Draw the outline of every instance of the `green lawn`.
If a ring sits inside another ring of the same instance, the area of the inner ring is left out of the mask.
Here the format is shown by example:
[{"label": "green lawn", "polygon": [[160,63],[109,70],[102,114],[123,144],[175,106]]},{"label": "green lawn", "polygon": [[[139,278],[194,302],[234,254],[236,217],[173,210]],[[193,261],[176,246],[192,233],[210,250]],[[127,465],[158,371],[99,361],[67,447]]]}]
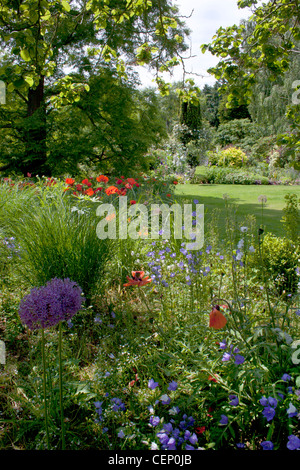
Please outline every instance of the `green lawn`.
[{"label": "green lawn", "polygon": [[279,236],[284,236],[284,229],[283,225],[280,221],[283,215],[282,210],[285,205],[285,201],[284,196],[289,193],[296,194],[300,197],[300,186],[266,185],[224,185],[187,184],[183,185],[177,185],[175,195],[178,200],[187,199],[197,199],[200,204],[204,204],[205,216],[205,228],[209,222],[214,208],[221,210],[221,222],[220,226],[222,227],[222,218],[225,217],[225,202],[222,195],[227,194],[230,198],[230,202],[237,204],[237,216],[242,219],[250,213],[255,216],[259,225],[261,222],[261,205],[258,201],[259,195],[265,195],[268,201],[264,207],[264,218],[263,222],[267,230]]}]

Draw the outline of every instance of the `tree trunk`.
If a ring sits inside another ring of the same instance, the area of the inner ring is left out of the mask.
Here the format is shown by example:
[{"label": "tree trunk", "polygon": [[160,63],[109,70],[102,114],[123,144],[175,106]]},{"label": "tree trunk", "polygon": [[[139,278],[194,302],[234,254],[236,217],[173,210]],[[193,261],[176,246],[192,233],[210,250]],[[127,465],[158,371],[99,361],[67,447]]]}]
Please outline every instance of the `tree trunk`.
[{"label": "tree trunk", "polygon": [[44,76],[41,76],[38,86],[34,89],[30,88],[28,93],[27,114],[25,126],[25,155],[21,170],[26,177],[28,172],[33,175],[37,175],[38,173],[40,177],[43,172],[47,172],[47,166],[46,162],[47,158],[46,143],[47,132],[46,127],[46,110],[44,96]]}]

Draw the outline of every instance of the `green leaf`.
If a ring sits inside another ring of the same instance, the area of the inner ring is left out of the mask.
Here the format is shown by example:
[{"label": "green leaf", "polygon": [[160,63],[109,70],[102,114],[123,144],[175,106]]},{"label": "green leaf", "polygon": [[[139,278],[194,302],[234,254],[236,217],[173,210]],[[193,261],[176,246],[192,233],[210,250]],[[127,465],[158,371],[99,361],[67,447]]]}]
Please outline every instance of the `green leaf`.
[{"label": "green leaf", "polygon": [[28,83],[29,86],[32,87],[34,83],[34,81],[32,77],[30,76],[25,76],[24,79],[26,83]]},{"label": "green leaf", "polygon": [[71,8],[67,0],[62,0],[61,2],[64,9],[68,12],[70,12]]},{"label": "green leaf", "polygon": [[21,49],[20,55],[23,60],[27,62],[29,62],[31,60],[30,55],[28,51],[29,50],[24,49],[22,51]]},{"label": "green leaf", "polygon": [[15,88],[13,83],[9,83],[7,87],[7,91],[10,92],[12,92]]}]

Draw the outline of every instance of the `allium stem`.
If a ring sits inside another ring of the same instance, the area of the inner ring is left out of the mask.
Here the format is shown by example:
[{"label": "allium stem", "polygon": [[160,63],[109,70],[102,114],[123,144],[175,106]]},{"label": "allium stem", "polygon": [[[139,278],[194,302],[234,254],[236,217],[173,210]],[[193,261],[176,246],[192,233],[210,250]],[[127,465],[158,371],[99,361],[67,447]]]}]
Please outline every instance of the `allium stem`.
[{"label": "allium stem", "polygon": [[62,369],[62,322],[59,322],[59,383],[60,403],[61,427],[62,448],[62,450],[65,450],[65,435],[64,422],[63,401],[63,390]]},{"label": "allium stem", "polygon": [[44,410],[45,426],[46,430],[47,448],[49,451],[50,447],[49,433],[48,422],[47,401],[47,397],[46,376],[46,366],[45,349],[45,345],[44,330],[45,329],[41,328],[42,346],[42,352],[43,372],[43,382],[44,402]]}]

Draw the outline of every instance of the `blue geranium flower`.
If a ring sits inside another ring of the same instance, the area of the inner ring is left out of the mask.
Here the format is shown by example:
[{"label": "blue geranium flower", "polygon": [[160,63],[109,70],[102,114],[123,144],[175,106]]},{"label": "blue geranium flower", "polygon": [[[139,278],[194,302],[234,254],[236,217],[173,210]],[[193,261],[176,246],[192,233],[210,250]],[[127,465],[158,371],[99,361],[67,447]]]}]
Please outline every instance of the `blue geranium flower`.
[{"label": "blue geranium flower", "polygon": [[263,448],[263,450],[273,450],[274,446],[272,442],[270,441],[265,441],[261,443],[261,445]]}]

